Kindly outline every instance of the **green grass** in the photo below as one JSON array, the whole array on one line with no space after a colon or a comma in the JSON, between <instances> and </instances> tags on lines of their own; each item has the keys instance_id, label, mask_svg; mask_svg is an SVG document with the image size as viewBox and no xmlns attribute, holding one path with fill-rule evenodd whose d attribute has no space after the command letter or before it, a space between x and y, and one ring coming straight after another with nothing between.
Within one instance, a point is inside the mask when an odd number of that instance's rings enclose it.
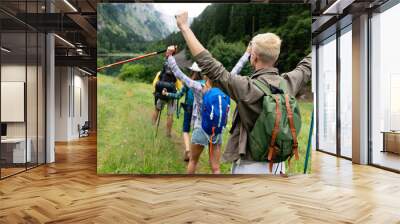
<instances>
[{"instance_id":1,"label":"green grass","mask_svg":"<svg viewBox=\"0 0 400 224\"><path fill-rule=\"evenodd\" d=\"M98 79L98 156L97 167L98 173L133 174L184 174L186 171L186 164L182 159L183 152L184 148L181 134L183 118L183 112L179 119L174 118L173 135L171 139L166 137L165 133L166 113L165 109L162 115L157 138L155 138L155 128L151 123L151 116L154 109L152 90L152 85L136 82L125 82L115 78L99 74ZM306 102L300 102L303 122L302 129L299 137L300 161L293 160L288 173L302 173L304 164L305 152L307 143L312 103ZM205 149L201 157L198 169L198 173L211 173L208 160L208 149ZM231 163L221 164L221 173L230 173ZM225 130L222 149L224 149L228 139L229 133ZM228 125L227 130L230 130L231 120L231 116ZM232 103L231 112L236 106Z\"/></svg>"},{"instance_id":2,"label":"green grass","mask_svg":"<svg viewBox=\"0 0 400 224\"><path fill-rule=\"evenodd\" d=\"M164 120L162 120L157 138L155 138L155 129L151 122L151 115L153 111L153 97L151 93L151 86L147 84L124 82L108 76L98 75L98 165L97 167L98 173L133 173L137 174L180 173L185 173L185 164L181 161L182 155L177 149L175 140L166 138L163 130Z\"/></svg>"},{"instance_id":3,"label":"green grass","mask_svg":"<svg viewBox=\"0 0 400 224\"><path fill-rule=\"evenodd\" d=\"M300 106L302 122L302 125L300 133L298 137L299 149L299 160L296 160L292 157L290 169L288 165L286 161L286 167L288 171L289 174L299 173L303 173L306 153L307 146L309 134L310 124L311 120L311 116L313 108L313 103L311 102L303 102L299 101ZM310 157L308 161L308 170L307 168L308 173L309 173L311 166L311 154L310 152Z\"/></svg>"}]
</instances>

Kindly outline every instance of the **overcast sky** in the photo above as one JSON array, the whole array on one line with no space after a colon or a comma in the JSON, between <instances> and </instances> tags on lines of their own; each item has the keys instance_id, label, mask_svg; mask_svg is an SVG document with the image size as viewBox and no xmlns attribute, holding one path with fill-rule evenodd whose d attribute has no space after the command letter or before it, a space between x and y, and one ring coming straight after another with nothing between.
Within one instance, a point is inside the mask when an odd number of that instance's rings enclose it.
<instances>
[{"instance_id":1,"label":"overcast sky","mask_svg":"<svg viewBox=\"0 0 400 224\"><path fill-rule=\"evenodd\" d=\"M201 14L201 12L211 3L152 3L157 10L165 14L174 16L175 15L180 11L186 10L188 13L189 17L196 17Z\"/></svg>"}]
</instances>

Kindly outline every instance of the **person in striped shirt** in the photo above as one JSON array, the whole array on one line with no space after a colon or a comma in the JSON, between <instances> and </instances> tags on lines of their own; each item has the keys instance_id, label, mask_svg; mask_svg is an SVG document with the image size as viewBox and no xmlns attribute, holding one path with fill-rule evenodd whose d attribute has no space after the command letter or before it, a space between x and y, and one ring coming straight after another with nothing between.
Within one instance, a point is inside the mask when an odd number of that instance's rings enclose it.
<instances>
[{"instance_id":1,"label":"person in striped shirt","mask_svg":"<svg viewBox=\"0 0 400 224\"><path fill-rule=\"evenodd\" d=\"M167 48L166 56L168 61L168 65L177 79L181 80L188 88L192 89L194 97L192 119L194 122L194 127L192 135L190 159L187 169L187 174L194 174L201 154L205 146L209 145L210 137L205 132L202 128L201 123L201 109L203 101L203 95L210 89L214 86L218 86L218 84L205 77L203 78L207 81L203 84L197 81L191 79L187 76L181 71L176 63L175 59L172 55L175 51L175 46L171 46ZM222 141L222 133L213 137L212 141L214 153L212 153L213 158L210 158L210 163L211 169L213 174L220 174L220 156ZM243 67L247 61L249 56L247 50L246 52L232 70L232 73L238 74ZM163 90L163 94L167 95L171 93L164 91Z\"/></svg>"}]
</instances>

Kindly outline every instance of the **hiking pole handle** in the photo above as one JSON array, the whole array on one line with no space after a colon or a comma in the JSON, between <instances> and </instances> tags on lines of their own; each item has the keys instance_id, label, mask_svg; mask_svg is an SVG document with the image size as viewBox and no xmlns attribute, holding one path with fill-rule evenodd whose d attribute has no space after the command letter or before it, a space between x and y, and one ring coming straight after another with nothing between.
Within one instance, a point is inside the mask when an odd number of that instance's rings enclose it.
<instances>
[{"instance_id":1,"label":"hiking pole handle","mask_svg":"<svg viewBox=\"0 0 400 224\"><path fill-rule=\"evenodd\" d=\"M164 50L162 50L155 53L158 54L164 53L168 50L166 49Z\"/></svg>"}]
</instances>

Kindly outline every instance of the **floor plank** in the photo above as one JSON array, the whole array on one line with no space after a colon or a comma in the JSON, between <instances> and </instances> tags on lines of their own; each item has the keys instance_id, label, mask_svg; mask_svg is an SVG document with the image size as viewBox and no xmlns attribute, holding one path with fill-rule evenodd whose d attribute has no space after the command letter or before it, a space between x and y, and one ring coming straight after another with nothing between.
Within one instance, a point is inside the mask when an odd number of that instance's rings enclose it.
<instances>
[{"instance_id":1,"label":"floor plank","mask_svg":"<svg viewBox=\"0 0 400 224\"><path fill-rule=\"evenodd\" d=\"M165 176L159 177L109 176L96 176L96 137L89 137L75 142L56 144L56 163L40 167L0 181L0 223L211 223L400 223L400 175L368 166L354 165L349 161L318 152L313 153L312 163L313 173L309 175L298 175L287 178L270 176L249 176L213 178L201 176L197 177L183 177Z\"/></svg>"}]
</instances>

